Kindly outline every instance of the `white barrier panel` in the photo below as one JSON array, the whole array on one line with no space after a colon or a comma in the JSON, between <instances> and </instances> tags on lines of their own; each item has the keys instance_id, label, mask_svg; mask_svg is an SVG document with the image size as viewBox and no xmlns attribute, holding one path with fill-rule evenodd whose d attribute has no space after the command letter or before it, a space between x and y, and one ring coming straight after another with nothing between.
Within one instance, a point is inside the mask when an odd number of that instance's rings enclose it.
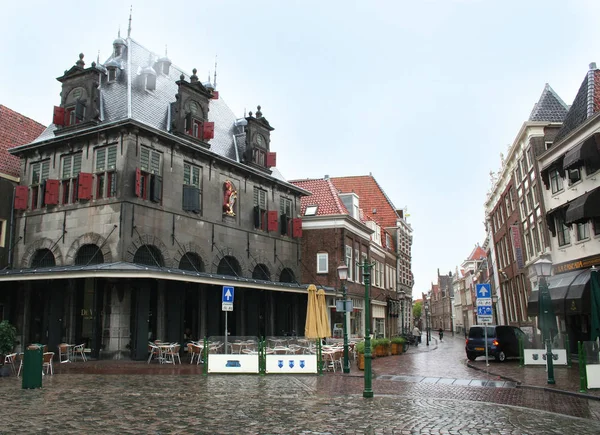
<instances>
[{"instance_id":1,"label":"white barrier panel","mask_svg":"<svg viewBox=\"0 0 600 435\"><path fill-rule=\"evenodd\" d=\"M600 388L600 364L587 364L586 367L587 384L587 388Z\"/></svg>"},{"instance_id":2,"label":"white barrier panel","mask_svg":"<svg viewBox=\"0 0 600 435\"><path fill-rule=\"evenodd\" d=\"M524 349L524 365L546 365L546 349ZM552 349L553 357L553 365L568 365L567 354L565 349Z\"/></svg>"},{"instance_id":3,"label":"white barrier panel","mask_svg":"<svg viewBox=\"0 0 600 435\"><path fill-rule=\"evenodd\" d=\"M258 354L254 355L238 354L209 354L208 361L208 373L259 373L259 359Z\"/></svg>"},{"instance_id":4,"label":"white barrier panel","mask_svg":"<svg viewBox=\"0 0 600 435\"><path fill-rule=\"evenodd\" d=\"M266 374L286 373L317 373L317 355L266 355Z\"/></svg>"}]
</instances>

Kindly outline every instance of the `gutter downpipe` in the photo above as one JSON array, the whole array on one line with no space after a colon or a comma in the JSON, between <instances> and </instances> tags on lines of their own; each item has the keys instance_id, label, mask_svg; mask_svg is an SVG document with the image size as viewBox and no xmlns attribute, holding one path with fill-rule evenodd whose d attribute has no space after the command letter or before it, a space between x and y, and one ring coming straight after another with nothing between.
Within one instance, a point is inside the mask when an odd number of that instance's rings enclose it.
<instances>
[{"instance_id":1,"label":"gutter downpipe","mask_svg":"<svg viewBox=\"0 0 600 435\"><path fill-rule=\"evenodd\" d=\"M14 200L16 193L16 186L14 186L13 189L13 194L11 203L12 205L11 210L10 225L9 236L8 265L6 265L10 268L12 268L12 255L14 246L13 243L13 239L14 217Z\"/></svg>"}]
</instances>

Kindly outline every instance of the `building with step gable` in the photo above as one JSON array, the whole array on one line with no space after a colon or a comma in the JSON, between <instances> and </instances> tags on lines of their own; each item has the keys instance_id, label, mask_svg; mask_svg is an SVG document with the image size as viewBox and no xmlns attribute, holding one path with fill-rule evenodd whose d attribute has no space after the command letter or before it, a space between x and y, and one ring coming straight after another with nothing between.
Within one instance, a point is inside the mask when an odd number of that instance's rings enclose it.
<instances>
[{"instance_id":1,"label":"building with step gable","mask_svg":"<svg viewBox=\"0 0 600 435\"><path fill-rule=\"evenodd\" d=\"M181 343L188 328L194 337L223 336L222 286L236 287L233 312L229 316L230 335L257 336L280 335L304 329L307 291L300 281L301 236L300 201L308 192L286 181L276 168L275 144L270 134L274 130L260 109L238 118L224 101L225 91L218 92L214 81L201 82L194 69L191 75L178 68L166 55L157 55L129 36L113 40L111 56L102 64L94 61L88 67L83 54L58 79L63 89L53 113L53 123L38 137L9 151L20 160L20 183L16 190L13 234L18 238L10 268L0 273L0 284L15 308L10 319L17 325L22 343L45 342L53 351L60 342L84 343L97 358L146 358L148 338Z\"/></svg>"}]
</instances>

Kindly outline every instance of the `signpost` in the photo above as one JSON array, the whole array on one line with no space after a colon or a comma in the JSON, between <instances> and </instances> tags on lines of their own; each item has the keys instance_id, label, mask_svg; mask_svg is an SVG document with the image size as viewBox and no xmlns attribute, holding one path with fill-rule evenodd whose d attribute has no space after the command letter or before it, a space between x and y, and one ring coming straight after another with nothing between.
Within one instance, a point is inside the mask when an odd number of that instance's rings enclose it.
<instances>
[{"instance_id":1,"label":"signpost","mask_svg":"<svg viewBox=\"0 0 600 435\"><path fill-rule=\"evenodd\" d=\"M488 355L488 348L487 325L493 323L492 306L490 283L483 283L481 284L476 284L476 293L477 313L478 323L483 324L484 326L484 334L486 366L489 366Z\"/></svg>"},{"instance_id":2,"label":"signpost","mask_svg":"<svg viewBox=\"0 0 600 435\"><path fill-rule=\"evenodd\" d=\"M225 313L225 326L224 349L226 355L228 353L228 345L227 340L228 342L228 320L227 316L229 311L233 311L234 291L234 286L223 286L222 293L222 309Z\"/></svg>"}]
</instances>

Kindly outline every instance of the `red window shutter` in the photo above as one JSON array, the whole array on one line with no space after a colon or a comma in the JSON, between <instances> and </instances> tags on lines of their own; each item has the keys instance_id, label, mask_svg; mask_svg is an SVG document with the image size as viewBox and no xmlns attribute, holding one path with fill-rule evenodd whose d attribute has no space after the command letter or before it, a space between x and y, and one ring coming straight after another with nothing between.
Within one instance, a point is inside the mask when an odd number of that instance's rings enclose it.
<instances>
[{"instance_id":1,"label":"red window shutter","mask_svg":"<svg viewBox=\"0 0 600 435\"><path fill-rule=\"evenodd\" d=\"M14 208L17 210L26 210L28 201L28 186L16 186L15 196L14 203Z\"/></svg>"},{"instance_id":2,"label":"red window shutter","mask_svg":"<svg viewBox=\"0 0 600 435\"><path fill-rule=\"evenodd\" d=\"M142 196L141 195L141 170L138 168L136 168L135 179L135 195L138 197Z\"/></svg>"},{"instance_id":3,"label":"red window shutter","mask_svg":"<svg viewBox=\"0 0 600 435\"><path fill-rule=\"evenodd\" d=\"M268 230L269 232L278 230L278 212L276 211L268 211Z\"/></svg>"},{"instance_id":4,"label":"red window shutter","mask_svg":"<svg viewBox=\"0 0 600 435\"><path fill-rule=\"evenodd\" d=\"M217 91L213 91L212 94L212 99L218 99L219 97L219 92Z\"/></svg>"},{"instance_id":5,"label":"red window shutter","mask_svg":"<svg viewBox=\"0 0 600 435\"><path fill-rule=\"evenodd\" d=\"M65 123L65 111L64 107L54 106L53 117L53 124L63 126Z\"/></svg>"},{"instance_id":6,"label":"red window shutter","mask_svg":"<svg viewBox=\"0 0 600 435\"><path fill-rule=\"evenodd\" d=\"M268 152L267 155L266 162L266 166L270 168L271 167L275 167L276 165L276 153L274 152Z\"/></svg>"},{"instance_id":7,"label":"red window shutter","mask_svg":"<svg viewBox=\"0 0 600 435\"><path fill-rule=\"evenodd\" d=\"M49 180L51 179L45 181L44 203L47 205L54 205L58 204L59 182L58 180Z\"/></svg>"},{"instance_id":8,"label":"red window shutter","mask_svg":"<svg viewBox=\"0 0 600 435\"><path fill-rule=\"evenodd\" d=\"M293 228L293 237L298 238L302 237L302 219L300 218L295 218L292 220Z\"/></svg>"},{"instance_id":9,"label":"red window shutter","mask_svg":"<svg viewBox=\"0 0 600 435\"><path fill-rule=\"evenodd\" d=\"M78 199L83 200L90 200L92 197L92 186L93 178L92 174L88 173L80 173L78 177Z\"/></svg>"},{"instance_id":10,"label":"red window shutter","mask_svg":"<svg viewBox=\"0 0 600 435\"><path fill-rule=\"evenodd\" d=\"M214 122L204 122L203 131L203 140L207 140L215 138L214 137Z\"/></svg>"}]
</instances>

